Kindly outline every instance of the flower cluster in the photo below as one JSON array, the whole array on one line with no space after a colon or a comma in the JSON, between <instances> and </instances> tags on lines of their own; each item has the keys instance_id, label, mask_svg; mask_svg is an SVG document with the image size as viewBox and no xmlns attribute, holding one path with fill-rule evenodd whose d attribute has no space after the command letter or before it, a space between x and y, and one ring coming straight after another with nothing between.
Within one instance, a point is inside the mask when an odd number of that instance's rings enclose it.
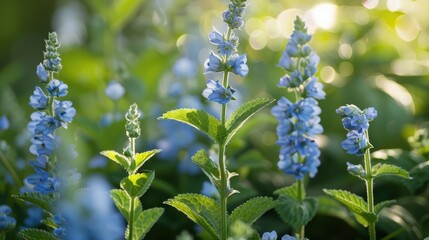
<instances>
[{"instance_id":1,"label":"flower cluster","mask_svg":"<svg viewBox=\"0 0 429 240\"><path fill-rule=\"evenodd\" d=\"M240 55L237 52L237 48L239 41L238 37L235 36L233 29L238 29L243 25L243 21L242 17L244 13L244 9L246 0L232 0L227 10L223 14L224 22L228 24L228 29L226 33L222 33L215 29L208 35L210 42L217 47L217 54L209 50L209 58L204 62L205 73L216 72L222 72L226 73L231 72L239 76L244 77L248 74L249 70L247 63L247 58L246 54ZM225 80L221 84L219 80L207 80L207 87L203 92L203 96L209 100L221 104L227 104L230 100L234 100L233 96L234 92Z\"/></svg>"},{"instance_id":2,"label":"flower cluster","mask_svg":"<svg viewBox=\"0 0 429 240\"><path fill-rule=\"evenodd\" d=\"M67 124L72 121L76 113L71 101L61 101L57 99L67 96L68 90L68 85L58 79L54 79L54 73L58 73L62 67L58 51L60 45L57 39L56 33L50 33L48 40L45 41L46 45L46 49L43 62L37 66L36 72L40 80L45 86L46 93L41 87L37 86L34 91L29 103L36 111L31 114L31 120L27 127L32 135L30 151L37 158L29 163L35 168L35 173L27 177L24 181L35 191L43 194L47 194L59 191L60 182L57 176L53 173L56 168L51 156L56 148L58 142L55 136L55 130L61 127L67 128Z\"/></svg>"},{"instance_id":3,"label":"flower cluster","mask_svg":"<svg viewBox=\"0 0 429 240\"><path fill-rule=\"evenodd\" d=\"M11 208L9 206L5 205L0 205L0 233L8 231L14 228L16 224L16 221L14 217L9 216L11 212Z\"/></svg>"},{"instance_id":4,"label":"flower cluster","mask_svg":"<svg viewBox=\"0 0 429 240\"><path fill-rule=\"evenodd\" d=\"M283 96L272 109L272 114L276 117L279 122L277 129L278 140L277 143L280 147L280 153L278 165L280 169L284 170L286 174L291 174L297 179L302 179L308 172L311 178L317 174L317 168L320 164L320 151L317 144L314 140L315 136L323 132L323 128L320 124L320 116L321 110L316 99L324 99L325 93L323 90L323 86L314 75L317 70L318 56L312 50L308 44L311 38L306 29L303 21L298 16L295 21L295 28L293 33L280 60L279 65L287 71L287 74L280 79L279 86L288 88L288 90L294 91L297 98L295 104Z\"/></svg>"},{"instance_id":5,"label":"flower cluster","mask_svg":"<svg viewBox=\"0 0 429 240\"><path fill-rule=\"evenodd\" d=\"M271 231L273 232L267 232L263 233L262 238L262 240L277 240L277 236L278 238L276 231ZM280 239L283 240L296 240L296 238L286 234L287 235L285 235Z\"/></svg>"},{"instance_id":6,"label":"flower cluster","mask_svg":"<svg viewBox=\"0 0 429 240\"><path fill-rule=\"evenodd\" d=\"M341 146L350 154L359 156L364 154L366 150L372 147L369 141L367 131L369 127L369 122L373 120L377 117L377 111L372 107L367 108L362 111L357 106L353 105L345 105L347 106L342 106L337 109L335 113L339 114L342 119L342 124L344 128L348 131L346 140L341 143Z\"/></svg>"}]
</instances>

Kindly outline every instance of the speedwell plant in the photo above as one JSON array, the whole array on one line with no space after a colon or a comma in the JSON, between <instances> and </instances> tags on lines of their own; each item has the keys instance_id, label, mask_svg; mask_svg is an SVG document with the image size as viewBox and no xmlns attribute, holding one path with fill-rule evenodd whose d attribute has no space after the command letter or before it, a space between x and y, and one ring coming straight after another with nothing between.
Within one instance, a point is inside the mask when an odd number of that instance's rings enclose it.
<instances>
[{"instance_id":1,"label":"speedwell plant","mask_svg":"<svg viewBox=\"0 0 429 240\"><path fill-rule=\"evenodd\" d=\"M214 239L227 239L233 235L231 229L237 226L250 226L262 215L267 211L276 206L277 202L270 197L257 197L249 200L230 213L227 207L228 197L239 192L231 187L230 179L238 174L227 170L226 147L239 128L254 114L259 110L273 102L273 100L264 98L252 100L242 105L228 117L226 115L228 103L234 99L234 91L229 82L229 73L244 77L248 74L247 58L246 54L238 55L237 50L239 40L234 31L243 26L243 17L246 0L231 0L227 10L222 13L223 20L228 26L226 32L221 32L215 29L209 34L209 41L216 46L217 52L209 51L209 56L205 63L205 72L222 73L222 80L216 80L210 79L206 81L207 87L202 94L207 100L220 104L221 108L220 120L202 110L192 109L179 109L170 111L162 115L161 119L169 119L185 123L208 135L218 147L218 160L211 159L206 150L199 150L192 158L193 162L202 169L219 193L219 201L200 194L180 194L164 203L174 207L185 214L193 221L199 225ZM245 238L257 237L257 233L253 231Z\"/></svg>"}]
</instances>

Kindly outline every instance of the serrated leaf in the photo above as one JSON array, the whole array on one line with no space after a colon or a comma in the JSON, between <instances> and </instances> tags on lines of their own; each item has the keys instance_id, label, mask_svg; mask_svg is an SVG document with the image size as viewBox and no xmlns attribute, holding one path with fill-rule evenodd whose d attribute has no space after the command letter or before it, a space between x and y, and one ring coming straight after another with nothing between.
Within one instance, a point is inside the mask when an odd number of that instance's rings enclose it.
<instances>
[{"instance_id":1,"label":"serrated leaf","mask_svg":"<svg viewBox=\"0 0 429 240\"><path fill-rule=\"evenodd\" d=\"M225 142L227 144L235 134L237 131L250 117L263 108L268 105L275 101L274 99L262 98L257 98L259 99L254 99L249 101L242 105L236 110L235 110L227 120L225 124L226 130L227 132Z\"/></svg>"},{"instance_id":2,"label":"serrated leaf","mask_svg":"<svg viewBox=\"0 0 429 240\"><path fill-rule=\"evenodd\" d=\"M220 206L212 199L203 195L197 194L180 194L171 199L164 202L166 204L174 207L189 217L193 221L198 224L202 227L210 234L213 239L220 239Z\"/></svg>"},{"instance_id":3,"label":"serrated leaf","mask_svg":"<svg viewBox=\"0 0 429 240\"><path fill-rule=\"evenodd\" d=\"M56 236L49 232L41 229L37 229L29 228L23 230L18 233L18 237L27 240L42 240L40 239L47 240L58 240L58 238Z\"/></svg>"},{"instance_id":4,"label":"serrated leaf","mask_svg":"<svg viewBox=\"0 0 429 240\"><path fill-rule=\"evenodd\" d=\"M205 150L200 150L192 156L192 160L195 165L199 166L208 177L209 177L214 185L213 181L217 181L218 178L219 180L219 171L217 166L209 157L209 156Z\"/></svg>"},{"instance_id":5,"label":"serrated leaf","mask_svg":"<svg viewBox=\"0 0 429 240\"><path fill-rule=\"evenodd\" d=\"M53 197L39 193L35 192L31 192L29 193L25 193L14 195L13 196L14 198L31 203L37 206L47 212L51 214L53 203L55 199Z\"/></svg>"},{"instance_id":6,"label":"serrated leaf","mask_svg":"<svg viewBox=\"0 0 429 240\"><path fill-rule=\"evenodd\" d=\"M40 222L45 225L52 228L56 228L57 226L58 225L54 222L53 217L54 216L50 216L46 218L41 220Z\"/></svg>"},{"instance_id":7,"label":"serrated leaf","mask_svg":"<svg viewBox=\"0 0 429 240\"><path fill-rule=\"evenodd\" d=\"M127 157L115 151L111 150L106 150L99 153L101 154L113 161L117 163L123 167L127 170L129 169L129 162L130 162Z\"/></svg>"},{"instance_id":8,"label":"serrated leaf","mask_svg":"<svg viewBox=\"0 0 429 240\"><path fill-rule=\"evenodd\" d=\"M144 1L142 0L121 0L119 1L114 1L112 5L108 8L109 10L109 17L108 21L111 28L115 30L117 30L121 29L132 16L138 11L139 7L139 5Z\"/></svg>"},{"instance_id":9,"label":"serrated leaf","mask_svg":"<svg viewBox=\"0 0 429 240\"><path fill-rule=\"evenodd\" d=\"M130 223L130 217L129 219L131 204L131 200L127 193L123 190L119 189L114 189L110 191L110 196L111 196L113 200L115 205L119 211L124 216L128 223L129 221ZM136 198L134 202L134 216L138 216L142 211L142 209L140 201Z\"/></svg>"},{"instance_id":10,"label":"serrated leaf","mask_svg":"<svg viewBox=\"0 0 429 240\"><path fill-rule=\"evenodd\" d=\"M167 119L174 120L185 123L205 133L216 142L219 143L224 139L226 132L225 128L218 119L209 114L204 111L195 109L176 109L163 114L159 119Z\"/></svg>"},{"instance_id":11,"label":"serrated leaf","mask_svg":"<svg viewBox=\"0 0 429 240\"><path fill-rule=\"evenodd\" d=\"M394 165L388 164L383 164L379 163L375 165L374 165L372 169L372 173L373 177L378 177L391 175L389 176L395 176L407 179L410 179L409 172L404 169L400 167Z\"/></svg>"},{"instance_id":12,"label":"serrated leaf","mask_svg":"<svg viewBox=\"0 0 429 240\"><path fill-rule=\"evenodd\" d=\"M151 158L156 154L162 151L161 149L155 149L141 153L136 153L135 158L135 165L136 165L135 169L130 169L134 172L138 171L143 165L145 162Z\"/></svg>"},{"instance_id":13,"label":"serrated leaf","mask_svg":"<svg viewBox=\"0 0 429 240\"><path fill-rule=\"evenodd\" d=\"M396 203L396 200L388 200L381 202L375 205L374 210L375 214L377 214L385 207L392 205Z\"/></svg>"},{"instance_id":14,"label":"serrated leaf","mask_svg":"<svg viewBox=\"0 0 429 240\"><path fill-rule=\"evenodd\" d=\"M304 200L300 201L292 197L280 196L279 203L275 209L278 214L283 221L291 226L296 230L301 229L301 227L305 225L316 215L318 208L318 202L316 198L305 198Z\"/></svg>"},{"instance_id":15,"label":"serrated leaf","mask_svg":"<svg viewBox=\"0 0 429 240\"><path fill-rule=\"evenodd\" d=\"M266 212L271 209L275 207L278 203L278 202L269 197L256 197L247 201L241 205L236 208L231 214L229 220L229 224L231 224L238 220L239 220L246 224L251 225L260 217Z\"/></svg>"},{"instance_id":16,"label":"serrated leaf","mask_svg":"<svg viewBox=\"0 0 429 240\"><path fill-rule=\"evenodd\" d=\"M274 194L285 197L289 197L298 201L300 200L299 195L297 189L297 184L295 181L295 183L289 186L278 189L275 192L274 190ZM302 187L302 191L305 191L304 187L303 189ZM305 192L303 194L305 197Z\"/></svg>"},{"instance_id":17,"label":"serrated leaf","mask_svg":"<svg viewBox=\"0 0 429 240\"><path fill-rule=\"evenodd\" d=\"M163 214L164 210L163 208L152 208L146 210L142 212L137 216L136 217L134 221L133 232L133 238L131 238L137 240L139 239L143 239L152 227L158 220L161 216Z\"/></svg>"},{"instance_id":18,"label":"serrated leaf","mask_svg":"<svg viewBox=\"0 0 429 240\"><path fill-rule=\"evenodd\" d=\"M377 221L377 216L373 213L368 212L367 208L368 210L367 204L363 198L352 193L344 190L330 190L324 189L324 192L342 203L351 211L355 214L355 216L359 223L366 227L368 226L368 223Z\"/></svg>"},{"instance_id":19,"label":"serrated leaf","mask_svg":"<svg viewBox=\"0 0 429 240\"><path fill-rule=\"evenodd\" d=\"M155 176L155 174L152 170L147 172L130 175L122 180L120 184L121 188L125 190L128 194L129 196L134 197L140 197L147 191L151 184Z\"/></svg>"}]
</instances>

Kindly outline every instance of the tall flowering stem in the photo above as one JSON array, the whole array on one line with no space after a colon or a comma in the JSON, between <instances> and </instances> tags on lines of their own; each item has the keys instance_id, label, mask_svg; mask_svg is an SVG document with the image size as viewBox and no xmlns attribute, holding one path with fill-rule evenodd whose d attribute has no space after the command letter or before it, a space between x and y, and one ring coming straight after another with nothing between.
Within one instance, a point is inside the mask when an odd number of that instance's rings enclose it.
<instances>
[{"instance_id":1,"label":"tall flowering stem","mask_svg":"<svg viewBox=\"0 0 429 240\"><path fill-rule=\"evenodd\" d=\"M100 153L122 166L128 172L128 176L121 181L120 185L121 189L112 189L111 196L115 204L127 221L128 225L125 235L127 240L139 240L144 238L146 234L164 212L164 208L152 208L143 211L141 203L139 199L151 185L155 175L154 171L147 170L142 173L137 173L144 163L160 151L159 148L141 153L136 153L136 147L135 140L140 137L141 130L139 121L141 115L135 103L130 106L128 111L125 116L126 120L125 128L128 139L128 144L123 150L122 154L112 150L104 151Z\"/></svg>"},{"instance_id":2,"label":"tall flowering stem","mask_svg":"<svg viewBox=\"0 0 429 240\"><path fill-rule=\"evenodd\" d=\"M388 164L383 164L379 163L373 166L371 160L370 149L373 147L369 140L369 123L377 117L377 111L372 107L361 110L355 105L351 104L339 107L336 111L338 115L342 118L342 125L348 131L347 137L341 144L342 148L352 155L360 156L364 156L364 167L360 164L357 165L347 162L347 169L349 173L365 182L367 199L365 200L359 196L344 190L323 190L329 195L346 205L355 215L360 217L355 219L364 226L368 227L370 240L376 240L376 223L378 218L378 214L382 208L395 202L392 200L381 202L375 205L374 196L373 182L375 178L388 175L409 179L409 173L405 170L397 166Z\"/></svg>"},{"instance_id":3,"label":"tall flowering stem","mask_svg":"<svg viewBox=\"0 0 429 240\"><path fill-rule=\"evenodd\" d=\"M250 227L253 222L246 222L251 214L256 219L278 203L270 198L265 197L253 198L240 206L229 215L227 205L229 196L238 192L230 186L230 179L238 174L228 171L226 161L226 147L237 131L254 113L273 102L271 99L258 99L252 100L242 105L228 117L227 112L227 105L230 101L235 99L233 95L235 91L231 87L229 83L230 72L241 77L245 77L249 71L246 54L238 55L237 48L239 40L234 31L244 25L243 17L246 0L231 0L227 10L222 14L223 20L228 26L226 32L222 33L216 29L209 33L209 40L216 47L216 51L209 51L208 59L204 62L205 73L222 73L222 80L207 79L206 84L207 88L203 90L202 94L207 100L221 105L220 120L202 110L192 109L178 109L167 112L160 118L179 121L187 124L205 133L219 146L218 161L211 160L206 150L201 150L192 157L193 162L202 169L219 193L219 201L200 194L181 194L165 202L181 211L207 231L213 239L226 239L230 236L229 229L233 229L241 220Z\"/></svg>"},{"instance_id":4,"label":"tall flowering stem","mask_svg":"<svg viewBox=\"0 0 429 240\"><path fill-rule=\"evenodd\" d=\"M286 70L286 74L280 78L278 86L286 89L295 94L295 103L285 97L281 97L276 106L272 107L272 114L278 119L277 133L278 139L277 143L280 147L280 151L278 167L287 174L293 176L297 182L292 186L277 190L275 193L280 195L281 204L277 207L277 211L285 222L289 224L294 228L299 239L304 239L305 235L305 224L315 215L317 208L317 200L313 198L306 198L304 180L307 176L314 177L317 172L317 168L320 164L320 151L314 137L323 132L319 115L321 111L316 100L325 99L325 93L323 90L323 86L315 75L319 58L309 45L312 36L308 34L304 23L298 15L294 23L294 30L278 65ZM312 208L303 208L310 213L308 218L304 219L298 216L289 216L292 214L286 210L293 204L307 206L304 202L311 202Z\"/></svg>"}]
</instances>

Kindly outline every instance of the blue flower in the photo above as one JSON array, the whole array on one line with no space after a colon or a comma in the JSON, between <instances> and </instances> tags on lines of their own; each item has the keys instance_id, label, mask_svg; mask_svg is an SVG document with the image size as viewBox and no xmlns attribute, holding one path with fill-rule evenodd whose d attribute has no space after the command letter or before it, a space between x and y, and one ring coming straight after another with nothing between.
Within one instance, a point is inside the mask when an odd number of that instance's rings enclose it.
<instances>
[{"instance_id":1,"label":"blue flower","mask_svg":"<svg viewBox=\"0 0 429 240\"><path fill-rule=\"evenodd\" d=\"M308 82L305 89L308 98L309 97L317 99L324 99L326 95L326 94L323 90L323 85L317 81L319 80L315 77Z\"/></svg>"},{"instance_id":2,"label":"blue flower","mask_svg":"<svg viewBox=\"0 0 429 240\"><path fill-rule=\"evenodd\" d=\"M41 208L35 207L31 207L27 209L27 216L24 220L24 225L27 227L36 227L41 224L41 220L43 219L43 211Z\"/></svg>"},{"instance_id":3,"label":"blue flower","mask_svg":"<svg viewBox=\"0 0 429 240\"><path fill-rule=\"evenodd\" d=\"M0 205L0 235L1 233L1 232L5 232L10 230L14 228L16 224L16 220L12 217L8 215L10 215L12 211L10 207L6 205Z\"/></svg>"},{"instance_id":4,"label":"blue flower","mask_svg":"<svg viewBox=\"0 0 429 240\"><path fill-rule=\"evenodd\" d=\"M209 33L208 37L209 37L210 42L215 45L219 45L223 44L223 43L225 40L222 34L215 28L213 28L213 31Z\"/></svg>"},{"instance_id":5,"label":"blue flower","mask_svg":"<svg viewBox=\"0 0 429 240\"><path fill-rule=\"evenodd\" d=\"M43 194L47 194L51 193L56 192L59 190L60 183L58 179L59 178L53 177L53 178L49 176L49 173L41 169L36 168L35 170L36 172L25 179L26 183L33 185L34 192L35 191Z\"/></svg>"},{"instance_id":6,"label":"blue flower","mask_svg":"<svg viewBox=\"0 0 429 240\"><path fill-rule=\"evenodd\" d=\"M0 117L0 131L5 130L7 130L9 128L10 124L8 119L6 115L4 115Z\"/></svg>"},{"instance_id":7,"label":"blue flower","mask_svg":"<svg viewBox=\"0 0 429 240\"><path fill-rule=\"evenodd\" d=\"M285 234L287 235L285 235L280 239L283 240L298 240L294 237L292 236Z\"/></svg>"},{"instance_id":8,"label":"blue flower","mask_svg":"<svg viewBox=\"0 0 429 240\"><path fill-rule=\"evenodd\" d=\"M363 110L363 112L368 121L370 121L374 120L377 116L377 112L374 107L370 107L368 108Z\"/></svg>"},{"instance_id":9,"label":"blue flower","mask_svg":"<svg viewBox=\"0 0 429 240\"><path fill-rule=\"evenodd\" d=\"M348 162L347 163L347 172L348 170L351 174L365 178L366 173L362 166L363 165L355 165Z\"/></svg>"},{"instance_id":10,"label":"blue flower","mask_svg":"<svg viewBox=\"0 0 429 240\"><path fill-rule=\"evenodd\" d=\"M293 105L293 103L285 97L281 97L278 101L276 105L276 106L273 107L271 111L274 116L278 119L280 120L289 119L291 116L291 108Z\"/></svg>"},{"instance_id":11,"label":"blue flower","mask_svg":"<svg viewBox=\"0 0 429 240\"><path fill-rule=\"evenodd\" d=\"M66 231L64 227L65 223L65 221L64 217L59 214L58 214L54 216L53 220L54 222L57 226L54 230L54 235L58 237L64 237L66 235Z\"/></svg>"},{"instance_id":12,"label":"blue flower","mask_svg":"<svg viewBox=\"0 0 429 240\"><path fill-rule=\"evenodd\" d=\"M47 107L49 99L45 94L41 88L37 86L34 91L32 96L30 96L30 106L37 110L45 110Z\"/></svg>"},{"instance_id":13,"label":"blue flower","mask_svg":"<svg viewBox=\"0 0 429 240\"><path fill-rule=\"evenodd\" d=\"M50 155L54 150L56 145L54 136L51 134L46 135L42 134L37 134L36 136L35 134L31 140L32 144L30 147L30 152L35 155Z\"/></svg>"},{"instance_id":14,"label":"blue flower","mask_svg":"<svg viewBox=\"0 0 429 240\"><path fill-rule=\"evenodd\" d=\"M247 58L246 54L244 54L240 56L237 54L233 54L228 60L228 64L230 68L231 68L233 73L242 77L244 77L248 74L249 70L249 69L246 63L247 63Z\"/></svg>"},{"instance_id":15,"label":"blue flower","mask_svg":"<svg viewBox=\"0 0 429 240\"><path fill-rule=\"evenodd\" d=\"M314 117L320 114L321 110L317 105L317 101L312 98L304 98L297 103L293 105L291 110L292 116L296 117L298 120L303 121L308 121L312 119Z\"/></svg>"},{"instance_id":16,"label":"blue flower","mask_svg":"<svg viewBox=\"0 0 429 240\"><path fill-rule=\"evenodd\" d=\"M243 20L244 10L246 0L241 0L243 1L231 1L227 10L222 14L224 22L228 24L228 25L231 29L238 28L242 27L244 22Z\"/></svg>"},{"instance_id":17,"label":"blue flower","mask_svg":"<svg viewBox=\"0 0 429 240\"><path fill-rule=\"evenodd\" d=\"M224 70L225 68L223 63L220 57L215 54L211 51L209 51L210 53L208 58L205 62L204 65L205 69L205 73L212 72L220 72Z\"/></svg>"},{"instance_id":18,"label":"blue flower","mask_svg":"<svg viewBox=\"0 0 429 240\"><path fill-rule=\"evenodd\" d=\"M121 98L124 95L125 91L124 87L118 82L116 81L110 81L108 85L105 90L106 95L113 100L117 100Z\"/></svg>"},{"instance_id":19,"label":"blue flower","mask_svg":"<svg viewBox=\"0 0 429 240\"><path fill-rule=\"evenodd\" d=\"M292 58L291 57L287 52L288 51L283 51L282 55L279 61L279 63L278 65L288 71L291 72L295 69L296 65L296 61Z\"/></svg>"},{"instance_id":20,"label":"blue flower","mask_svg":"<svg viewBox=\"0 0 429 240\"><path fill-rule=\"evenodd\" d=\"M231 99L233 94L230 89L223 87L219 82L219 80L214 81L212 80L208 80L206 84L207 84L207 88L205 89L204 90L202 94L206 98L210 101L216 102L220 104L227 104Z\"/></svg>"},{"instance_id":21,"label":"blue flower","mask_svg":"<svg viewBox=\"0 0 429 240\"><path fill-rule=\"evenodd\" d=\"M65 127L67 126L62 123L70 123L73 119L76 113L76 112L75 108L72 107L72 102L70 101L61 101L55 100L54 103L54 109L56 116L61 120L63 127L67 128Z\"/></svg>"},{"instance_id":22,"label":"blue flower","mask_svg":"<svg viewBox=\"0 0 429 240\"><path fill-rule=\"evenodd\" d=\"M42 63L41 63L37 66L36 73L37 75L42 82L46 82L48 78L49 73L47 72Z\"/></svg>"},{"instance_id":23,"label":"blue flower","mask_svg":"<svg viewBox=\"0 0 429 240\"><path fill-rule=\"evenodd\" d=\"M50 94L50 95L58 97L63 97L67 95L68 91L68 85L61 81L56 79L54 79L48 83L47 88L47 89Z\"/></svg>"},{"instance_id":24,"label":"blue flower","mask_svg":"<svg viewBox=\"0 0 429 240\"><path fill-rule=\"evenodd\" d=\"M359 156L363 154L370 146L367 141L367 139L364 132L360 132L355 130L352 130L347 133L347 138L341 144L341 145L347 152L347 153Z\"/></svg>"},{"instance_id":25,"label":"blue flower","mask_svg":"<svg viewBox=\"0 0 429 240\"><path fill-rule=\"evenodd\" d=\"M36 157L36 160L32 161L31 161L28 163L34 167L34 168L45 169L46 169L48 162L49 161L47 156L45 155L40 155Z\"/></svg>"},{"instance_id":26,"label":"blue flower","mask_svg":"<svg viewBox=\"0 0 429 240\"><path fill-rule=\"evenodd\" d=\"M267 232L263 233L262 238L262 240L277 240L277 235L276 231L271 231L273 232Z\"/></svg>"}]
</instances>

